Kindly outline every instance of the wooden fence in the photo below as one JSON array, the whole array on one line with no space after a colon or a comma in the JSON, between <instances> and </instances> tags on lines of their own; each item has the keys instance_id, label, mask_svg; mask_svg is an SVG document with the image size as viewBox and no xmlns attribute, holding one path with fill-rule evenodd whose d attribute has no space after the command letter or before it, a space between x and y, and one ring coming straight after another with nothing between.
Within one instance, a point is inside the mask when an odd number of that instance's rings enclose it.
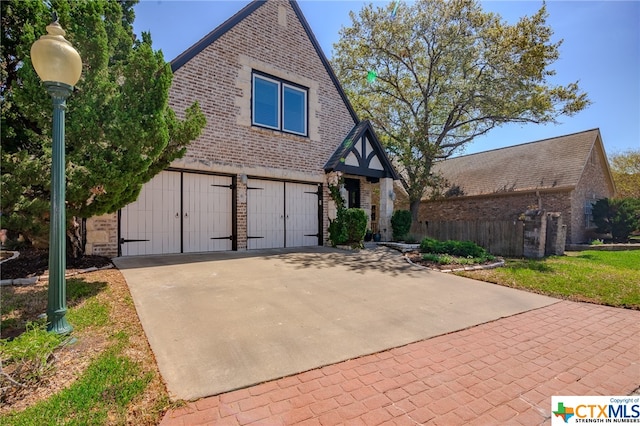
<instances>
[{"instance_id":1,"label":"wooden fence","mask_svg":"<svg viewBox=\"0 0 640 426\"><path fill-rule=\"evenodd\" d=\"M511 257L522 257L524 244L524 223L519 221L429 221L412 226L411 233L421 239L427 237L442 240L472 241L483 247L492 254Z\"/></svg>"}]
</instances>

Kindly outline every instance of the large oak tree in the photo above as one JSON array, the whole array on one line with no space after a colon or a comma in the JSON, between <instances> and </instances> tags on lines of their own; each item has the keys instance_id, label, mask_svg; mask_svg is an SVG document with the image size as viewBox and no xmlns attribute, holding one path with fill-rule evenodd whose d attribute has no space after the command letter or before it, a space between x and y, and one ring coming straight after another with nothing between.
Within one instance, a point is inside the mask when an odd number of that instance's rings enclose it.
<instances>
[{"instance_id":1,"label":"large oak tree","mask_svg":"<svg viewBox=\"0 0 640 426\"><path fill-rule=\"evenodd\" d=\"M636 149L616 154L610 157L611 170L616 187L616 198L635 198L640 199L640 150Z\"/></svg>"},{"instance_id":2,"label":"large oak tree","mask_svg":"<svg viewBox=\"0 0 640 426\"><path fill-rule=\"evenodd\" d=\"M153 50L150 34L143 34L140 40L133 33L134 1L96 0L88 1L66 0L14 0L1 2L2 29L0 98L2 115L1 136L2 140L1 217L2 227L22 234L36 244L46 245L49 220L52 110L51 99L30 63L30 48L34 41L46 33L45 26L51 22L52 11L57 12L60 24L67 32L66 37L80 53L83 63L83 74L67 103L66 130L66 202L69 221L68 235L74 240L73 218L84 218L115 211L136 199L143 184L185 152L187 145L199 135L205 124L205 119L197 104L193 104L180 119L168 105L168 94L173 75L161 52ZM72 244L78 255L78 244Z\"/></svg>"},{"instance_id":3,"label":"large oak tree","mask_svg":"<svg viewBox=\"0 0 640 426\"><path fill-rule=\"evenodd\" d=\"M372 121L384 144L400 170L409 199L413 218L417 218L419 203L427 188L439 185L439 178L431 172L434 162L448 157L479 136L498 126L508 123L553 123L559 116L575 114L589 104L586 94L581 92L576 82L565 85L554 85L549 78L555 74L550 65L558 59L560 42L551 42L552 30L546 23L547 13L544 3L535 15L521 18L515 25L508 25L499 15L484 12L475 0L420 0L408 4L393 2L385 7L366 6L357 14L351 13L352 25L341 30L341 40L334 45L333 63L339 78L359 115Z\"/></svg>"}]
</instances>

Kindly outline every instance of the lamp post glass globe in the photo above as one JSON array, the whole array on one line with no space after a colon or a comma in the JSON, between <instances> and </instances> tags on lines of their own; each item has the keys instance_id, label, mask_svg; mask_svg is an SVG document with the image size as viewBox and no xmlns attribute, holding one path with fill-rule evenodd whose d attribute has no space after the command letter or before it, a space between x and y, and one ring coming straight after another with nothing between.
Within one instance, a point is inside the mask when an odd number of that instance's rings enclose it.
<instances>
[{"instance_id":1,"label":"lamp post glass globe","mask_svg":"<svg viewBox=\"0 0 640 426\"><path fill-rule=\"evenodd\" d=\"M53 106L52 165L51 176L51 200L49 250L49 279L47 313L48 331L58 334L68 334L73 330L66 320L66 282L65 278L66 262L66 223L65 200L65 119L66 101L80 77L82 69L82 62L79 54L64 37L65 32L54 17L54 22L46 27L48 34L40 37L31 47L31 60L35 70L47 89L52 98Z\"/></svg>"}]
</instances>

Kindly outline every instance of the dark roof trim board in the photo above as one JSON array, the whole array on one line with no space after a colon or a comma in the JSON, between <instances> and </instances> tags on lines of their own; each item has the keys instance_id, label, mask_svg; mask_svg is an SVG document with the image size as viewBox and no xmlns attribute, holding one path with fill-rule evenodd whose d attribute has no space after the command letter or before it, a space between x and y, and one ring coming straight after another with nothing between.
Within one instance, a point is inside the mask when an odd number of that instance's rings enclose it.
<instances>
[{"instance_id":1,"label":"dark roof trim board","mask_svg":"<svg viewBox=\"0 0 640 426\"><path fill-rule=\"evenodd\" d=\"M325 172L340 171L344 173L374 178L388 177L398 181L400 178L391 163L376 135L371 123L369 120L365 120L355 125L324 166ZM367 153L367 158L362 159L357 149L357 145L366 134L374 153ZM368 167L369 162L372 158L375 153L384 170L372 169ZM345 164L345 160L352 151L359 161L359 166L354 166Z\"/></svg>"},{"instance_id":2,"label":"dark roof trim board","mask_svg":"<svg viewBox=\"0 0 640 426\"><path fill-rule=\"evenodd\" d=\"M260 7L265 4L267 0L254 0L226 21L171 61L171 70L175 72L211 44ZM357 123L360 121L337 77L304 16L300 8L295 0L290 0L290 4L295 13L302 25L325 69L342 99L352 118Z\"/></svg>"},{"instance_id":3,"label":"dark roof trim board","mask_svg":"<svg viewBox=\"0 0 640 426\"><path fill-rule=\"evenodd\" d=\"M218 39L237 24L267 2L264 0L255 0L246 6L197 42L171 61L171 66L172 72L176 71L207 47Z\"/></svg>"}]
</instances>

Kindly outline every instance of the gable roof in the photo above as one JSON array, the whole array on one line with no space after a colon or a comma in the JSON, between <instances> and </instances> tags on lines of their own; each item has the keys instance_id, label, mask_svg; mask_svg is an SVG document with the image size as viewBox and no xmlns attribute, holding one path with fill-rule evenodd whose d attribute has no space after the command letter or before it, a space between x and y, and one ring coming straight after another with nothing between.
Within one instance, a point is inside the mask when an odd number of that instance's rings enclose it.
<instances>
[{"instance_id":1,"label":"gable roof","mask_svg":"<svg viewBox=\"0 0 640 426\"><path fill-rule=\"evenodd\" d=\"M575 188L581 177L594 147L599 143L599 149L606 159L599 129L593 129L577 133L469 155L447 159L434 165L434 172L439 173L447 180L450 187L458 185L466 196L521 191L560 188ZM612 182L610 171L608 173Z\"/></svg>"},{"instance_id":2,"label":"gable roof","mask_svg":"<svg viewBox=\"0 0 640 426\"><path fill-rule=\"evenodd\" d=\"M267 2L269 0L254 0L238 12L171 61L171 70L175 72L206 48ZM331 80L342 99L352 118L356 123L360 121L347 96L337 78L331 66L296 1L290 0L289 2L298 19L303 27L307 35Z\"/></svg>"},{"instance_id":3,"label":"gable roof","mask_svg":"<svg viewBox=\"0 0 640 426\"><path fill-rule=\"evenodd\" d=\"M355 125L324 166L325 172L337 171L341 171L345 173L373 178L389 177L395 180L400 179L387 156L373 129L371 122L367 119Z\"/></svg>"}]
</instances>

